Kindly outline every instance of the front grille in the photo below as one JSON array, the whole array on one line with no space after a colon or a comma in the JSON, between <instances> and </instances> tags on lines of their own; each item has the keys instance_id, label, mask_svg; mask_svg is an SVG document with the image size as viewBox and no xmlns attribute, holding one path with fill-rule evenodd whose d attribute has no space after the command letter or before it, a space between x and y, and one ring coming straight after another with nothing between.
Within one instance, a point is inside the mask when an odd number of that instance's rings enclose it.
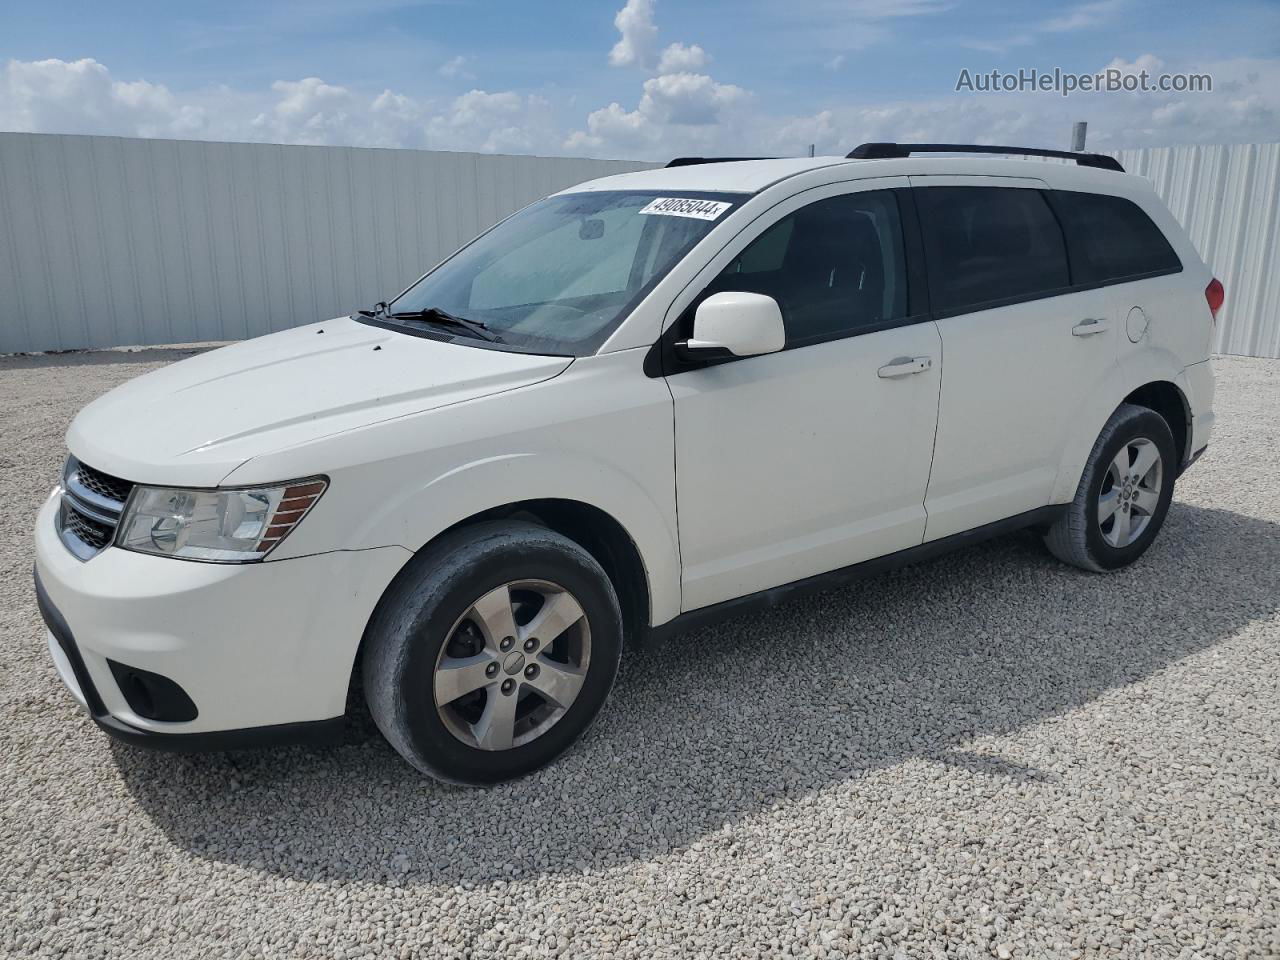
<instances>
[{"instance_id":1,"label":"front grille","mask_svg":"<svg viewBox=\"0 0 1280 960\"><path fill-rule=\"evenodd\" d=\"M100 496L122 505L126 501L132 489L133 484L97 470L79 462L77 470L80 483L88 490Z\"/></svg>"},{"instance_id":2,"label":"front grille","mask_svg":"<svg viewBox=\"0 0 1280 960\"><path fill-rule=\"evenodd\" d=\"M114 531L114 527L97 521L82 514L73 507L69 507L64 510L63 518L64 532L76 537L96 550L102 549L111 541Z\"/></svg>"},{"instance_id":3,"label":"front grille","mask_svg":"<svg viewBox=\"0 0 1280 960\"><path fill-rule=\"evenodd\" d=\"M111 543L126 501L134 484L92 468L70 457L64 470L62 499L59 514L59 534L65 546L81 560L88 560Z\"/></svg>"}]
</instances>

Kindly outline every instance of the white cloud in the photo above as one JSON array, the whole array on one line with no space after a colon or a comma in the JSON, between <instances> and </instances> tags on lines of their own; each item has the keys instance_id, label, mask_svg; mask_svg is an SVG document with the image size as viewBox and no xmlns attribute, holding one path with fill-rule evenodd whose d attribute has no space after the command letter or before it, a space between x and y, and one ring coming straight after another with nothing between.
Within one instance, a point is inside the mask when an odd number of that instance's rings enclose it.
<instances>
[{"instance_id":1,"label":"white cloud","mask_svg":"<svg viewBox=\"0 0 1280 960\"><path fill-rule=\"evenodd\" d=\"M741 120L739 108L749 99L749 93L737 85L719 83L705 74L676 73L658 75L645 81L637 109L628 112L617 101L588 115L585 131L575 131L565 140L565 148L577 152L599 152L611 156L627 156L626 151L642 150L641 157L660 156L662 152L692 152L703 149L723 140L728 129L737 129Z\"/></svg>"},{"instance_id":2,"label":"white cloud","mask_svg":"<svg viewBox=\"0 0 1280 960\"><path fill-rule=\"evenodd\" d=\"M126 83L114 81L104 65L90 58L71 62L53 59L30 62L8 60L0 79L0 130L37 130L159 137L199 136L205 125L204 111L197 105L179 103L167 88L140 80Z\"/></svg>"},{"instance_id":3,"label":"white cloud","mask_svg":"<svg viewBox=\"0 0 1280 960\"><path fill-rule=\"evenodd\" d=\"M474 89L453 100L446 109L430 119L427 126L428 144L437 149L472 149L484 152L523 153L543 152L551 148L555 137L550 103L537 95L528 96L509 91L494 93Z\"/></svg>"},{"instance_id":4,"label":"white cloud","mask_svg":"<svg viewBox=\"0 0 1280 960\"><path fill-rule=\"evenodd\" d=\"M845 54L837 54L829 59L824 63L824 67L828 70L833 71L838 71L844 66L846 59Z\"/></svg>"},{"instance_id":5,"label":"white cloud","mask_svg":"<svg viewBox=\"0 0 1280 960\"><path fill-rule=\"evenodd\" d=\"M1051 18L1040 25L1039 29L1046 32L1068 32L1096 27L1110 20L1123 4L1124 0L1096 0L1075 7L1062 15Z\"/></svg>"},{"instance_id":6,"label":"white cloud","mask_svg":"<svg viewBox=\"0 0 1280 960\"><path fill-rule=\"evenodd\" d=\"M861 19L885 19L935 14L946 11L956 5L950 0L845 0L826 6L846 15Z\"/></svg>"},{"instance_id":7,"label":"white cloud","mask_svg":"<svg viewBox=\"0 0 1280 960\"><path fill-rule=\"evenodd\" d=\"M97 60L9 62L0 67L0 130L553 154L562 153L657 160L680 154L803 154L813 142L820 153L843 154L859 142L874 140L998 141L1066 147L1073 120L1089 120L1089 146L1098 149L1153 145L1274 141L1280 126L1280 59L1242 59L1186 64L1145 52L1116 57L1106 66L1123 72L1196 70L1214 76L1212 93L1020 94L979 94L883 103L823 103L809 112L764 110L749 89L697 69L647 74L630 101L551 100L521 91L473 89L453 98L419 98L394 89L367 91L316 77L280 81L253 91L220 87L178 92L143 78L117 79Z\"/></svg>"},{"instance_id":8,"label":"white cloud","mask_svg":"<svg viewBox=\"0 0 1280 960\"><path fill-rule=\"evenodd\" d=\"M786 3L757 0L755 30L767 33L780 60L802 68L826 65L838 55L846 55L884 43L895 36L898 22L941 14L958 6L958 0L792 0Z\"/></svg>"},{"instance_id":9,"label":"white cloud","mask_svg":"<svg viewBox=\"0 0 1280 960\"><path fill-rule=\"evenodd\" d=\"M653 19L653 0L627 0L626 4L615 16L614 23L621 36L609 53L609 62L615 66L638 66L647 68L652 64L658 31Z\"/></svg>"},{"instance_id":10,"label":"white cloud","mask_svg":"<svg viewBox=\"0 0 1280 960\"><path fill-rule=\"evenodd\" d=\"M693 72L704 68L711 59L699 44L687 46L680 42L676 42L669 45L662 53L658 66L658 73L663 74L670 73Z\"/></svg>"},{"instance_id":11,"label":"white cloud","mask_svg":"<svg viewBox=\"0 0 1280 960\"><path fill-rule=\"evenodd\" d=\"M957 6L957 0L794 0L788 5L774 5L774 10L788 18L830 23L854 21L861 22L880 21L939 14Z\"/></svg>"},{"instance_id":12,"label":"white cloud","mask_svg":"<svg viewBox=\"0 0 1280 960\"><path fill-rule=\"evenodd\" d=\"M645 81L639 110L659 122L692 125L704 125L716 123L724 109L742 102L747 97L746 90L731 84L722 84L703 74L678 73L661 75Z\"/></svg>"},{"instance_id":13,"label":"white cloud","mask_svg":"<svg viewBox=\"0 0 1280 960\"><path fill-rule=\"evenodd\" d=\"M999 40L985 39L962 39L957 41L958 45L964 48L989 53L1004 53L1014 48L1030 45L1035 41L1035 37L1028 33L1020 33Z\"/></svg>"},{"instance_id":14,"label":"white cloud","mask_svg":"<svg viewBox=\"0 0 1280 960\"><path fill-rule=\"evenodd\" d=\"M645 156L651 155L657 139L649 122L638 110L629 112L615 101L606 106L589 114L586 121L587 131L575 131L565 140L565 148L576 153L589 153L604 147L608 150L618 150L621 156L627 156L629 151L641 150Z\"/></svg>"},{"instance_id":15,"label":"white cloud","mask_svg":"<svg viewBox=\"0 0 1280 960\"><path fill-rule=\"evenodd\" d=\"M462 55L457 55L447 61L439 67L437 72L442 76L451 78L470 75L465 68L468 59Z\"/></svg>"},{"instance_id":16,"label":"white cloud","mask_svg":"<svg viewBox=\"0 0 1280 960\"><path fill-rule=\"evenodd\" d=\"M1152 122L1159 126L1177 126L1180 122L1185 122L1192 110L1191 105L1184 101L1165 104L1152 111Z\"/></svg>"},{"instance_id":17,"label":"white cloud","mask_svg":"<svg viewBox=\"0 0 1280 960\"><path fill-rule=\"evenodd\" d=\"M1062 14L1036 23L1025 29L1001 38L984 37L958 40L959 45L971 49L989 53L1002 54L1014 49L1031 45L1047 34L1060 34L1095 28L1111 21L1127 0L1094 0L1074 7Z\"/></svg>"},{"instance_id":18,"label":"white cloud","mask_svg":"<svg viewBox=\"0 0 1280 960\"><path fill-rule=\"evenodd\" d=\"M492 92L476 89L448 101L422 100L388 89L372 95L314 77L275 81L268 90L246 93L218 87L181 95L145 80L115 81L105 65L87 58L79 61L8 61L0 72L0 130L270 142L545 153L554 151L564 138L554 125L551 105L541 97L512 92Z\"/></svg>"},{"instance_id":19,"label":"white cloud","mask_svg":"<svg viewBox=\"0 0 1280 960\"><path fill-rule=\"evenodd\" d=\"M1132 61L1126 61L1120 57L1116 57L1102 69L1109 71L1114 69L1125 75L1136 75L1145 71L1152 76L1159 73L1164 69L1164 61L1153 54L1147 53L1137 57Z\"/></svg>"},{"instance_id":20,"label":"white cloud","mask_svg":"<svg viewBox=\"0 0 1280 960\"><path fill-rule=\"evenodd\" d=\"M261 138L279 142L315 144L331 143L336 138L360 125L360 118L355 114L365 107L347 88L328 84L318 78L312 77L297 81L277 81L271 86L278 96L272 108L260 113L252 120L252 128L262 134ZM389 90L377 98L385 102Z\"/></svg>"},{"instance_id":21,"label":"white cloud","mask_svg":"<svg viewBox=\"0 0 1280 960\"><path fill-rule=\"evenodd\" d=\"M576 152L602 152L609 155L625 155L625 151L641 151L647 156L667 149L667 143L680 143L691 149L713 142L719 135L718 127L731 125L730 115L750 98L748 92L737 85L719 82L702 71L712 59L701 45L673 42L665 47L656 61L653 55L658 35L652 0L629 0L614 18L621 37L610 53L611 64L641 66L652 74L643 83L636 109L629 111L616 100L588 114L584 130L576 130L564 139L564 148Z\"/></svg>"},{"instance_id":22,"label":"white cloud","mask_svg":"<svg viewBox=\"0 0 1280 960\"><path fill-rule=\"evenodd\" d=\"M1280 124L1280 60L1241 60L1195 64L1195 69L1214 75L1213 94L1079 94L1068 97L1042 93L947 96L931 99L828 107L811 114L764 114L753 108L750 92L737 87L733 96L711 99L717 117L712 123L679 124L675 118L691 119L685 110L704 109L708 79L687 88L656 88L647 82L637 110L627 111L617 103L591 114L584 129L570 135L564 146L572 152L655 160L683 154L765 155L802 155L814 143L819 154L842 155L858 143L871 141L1001 142L1067 148L1074 120L1089 120L1089 148L1098 150L1183 144L1275 141ZM1166 63L1151 53L1112 61L1114 69L1159 71L1185 69L1185 65ZM667 96L684 95L680 110L662 111Z\"/></svg>"}]
</instances>

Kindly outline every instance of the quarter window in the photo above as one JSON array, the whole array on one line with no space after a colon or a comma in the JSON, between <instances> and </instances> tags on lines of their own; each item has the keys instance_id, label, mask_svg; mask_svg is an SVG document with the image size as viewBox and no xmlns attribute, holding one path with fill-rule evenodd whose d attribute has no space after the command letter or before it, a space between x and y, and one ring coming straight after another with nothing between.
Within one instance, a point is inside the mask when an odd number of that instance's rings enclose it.
<instances>
[{"instance_id":1,"label":"quarter window","mask_svg":"<svg viewBox=\"0 0 1280 960\"><path fill-rule=\"evenodd\" d=\"M933 309L940 313L957 313L1051 294L1069 287L1070 279L1062 231L1041 192L1032 189L993 187L927 187L914 190L922 220Z\"/></svg>"},{"instance_id":2,"label":"quarter window","mask_svg":"<svg viewBox=\"0 0 1280 960\"><path fill-rule=\"evenodd\" d=\"M779 303L784 319L788 346L796 346L879 328L907 316L907 297L902 235L896 199L891 191L869 191L823 199L804 207L772 225L742 251L704 291L704 297L717 292L752 292L770 295Z\"/></svg>"},{"instance_id":3,"label":"quarter window","mask_svg":"<svg viewBox=\"0 0 1280 960\"><path fill-rule=\"evenodd\" d=\"M1138 205L1122 197L1067 191L1053 191L1052 200L1067 232L1074 280L1082 284L1100 284L1147 276L1178 272L1183 266L1165 236Z\"/></svg>"}]
</instances>

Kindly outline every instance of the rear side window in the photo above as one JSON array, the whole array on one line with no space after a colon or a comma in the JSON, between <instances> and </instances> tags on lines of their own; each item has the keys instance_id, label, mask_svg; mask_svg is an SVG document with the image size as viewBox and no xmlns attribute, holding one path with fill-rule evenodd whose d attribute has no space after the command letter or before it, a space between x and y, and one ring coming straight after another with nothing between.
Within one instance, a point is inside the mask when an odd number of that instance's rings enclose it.
<instances>
[{"instance_id":1,"label":"rear side window","mask_svg":"<svg viewBox=\"0 0 1280 960\"><path fill-rule=\"evenodd\" d=\"M1182 265L1166 237L1139 206L1126 198L1069 191L1052 191L1052 200L1067 232L1074 281L1079 284L1098 284L1181 271Z\"/></svg>"},{"instance_id":2,"label":"rear side window","mask_svg":"<svg viewBox=\"0 0 1280 960\"><path fill-rule=\"evenodd\" d=\"M966 187L918 187L914 192L922 221L931 293L935 312L954 313L1049 295L1069 287L1070 279L1063 232L1041 192L1032 188Z\"/></svg>"},{"instance_id":3,"label":"rear side window","mask_svg":"<svg viewBox=\"0 0 1280 960\"><path fill-rule=\"evenodd\" d=\"M784 320L788 346L796 346L882 328L907 316L907 282L897 201L891 191L867 191L824 199L805 206L772 225L743 250L704 291L703 297L719 292L753 292L769 295L778 301Z\"/></svg>"}]
</instances>

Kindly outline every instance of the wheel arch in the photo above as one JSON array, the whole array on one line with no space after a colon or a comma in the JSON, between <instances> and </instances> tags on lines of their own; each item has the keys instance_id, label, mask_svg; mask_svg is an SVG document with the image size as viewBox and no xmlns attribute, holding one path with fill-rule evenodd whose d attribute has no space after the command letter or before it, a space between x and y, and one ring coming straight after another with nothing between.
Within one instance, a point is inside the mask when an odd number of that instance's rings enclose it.
<instances>
[{"instance_id":1,"label":"wheel arch","mask_svg":"<svg viewBox=\"0 0 1280 960\"><path fill-rule=\"evenodd\" d=\"M525 520L545 527L573 541L591 554L604 570L614 587L622 611L626 641L633 642L643 637L651 622L651 592L648 574L640 550L624 526L604 509L582 501L560 498L540 498L513 502L490 508L458 521L432 539L432 543L453 531L482 522L502 519Z\"/></svg>"},{"instance_id":2,"label":"wheel arch","mask_svg":"<svg viewBox=\"0 0 1280 960\"><path fill-rule=\"evenodd\" d=\"M1179 468L1189 460L1191 436L1191 407L1185 392L1170 380L1158 380L1149 382L1130 392L1122 402L1148 408L1161 415L1168 424L1173 435L1179 458Z\"/></svg>"},{"instance_id":3,"label":"wheel arch","mask_svg":"<svg viewBox=\"0 0 1280 960\"><path fill-rule=\"evenodd\" d=\"M1121 404L1131 403L1153 409L1167 420L1173 433L1180 460L1176 472L1189 460L1191 436L1191 409L1185 375L1168 351L1145 350L1134 352L1109 369L1107 373L1086 396L1086 401L1076 412L1071 431L1066 438L1050 503L1069 503L1074 497L1089 454L1107 421Z\"/></svg>"},{"instance_id":4,"label":"wheel arch","mask_svg":"<svg viewBox=\"0 0 1280 960\"><path fill-rule=\"evenodd\" d=\"M346 712L352 715L362 697L360 677L369 628L386 597L403 577L412 575L415 568L414 560L424 550L444 537L466 527L492 520L509 519L533 522L559 533L585 549L601 566L615 588L623 616L624 642L629 645L641 643L650 631L653 613L651 582L641 551L623 524L600 507L578 500L558 498L538 498L510 502L479 511L459 520L442 530L415 551L383 589L368 618L353 657L349 676Z\"/></svg>"}]
</instances>

